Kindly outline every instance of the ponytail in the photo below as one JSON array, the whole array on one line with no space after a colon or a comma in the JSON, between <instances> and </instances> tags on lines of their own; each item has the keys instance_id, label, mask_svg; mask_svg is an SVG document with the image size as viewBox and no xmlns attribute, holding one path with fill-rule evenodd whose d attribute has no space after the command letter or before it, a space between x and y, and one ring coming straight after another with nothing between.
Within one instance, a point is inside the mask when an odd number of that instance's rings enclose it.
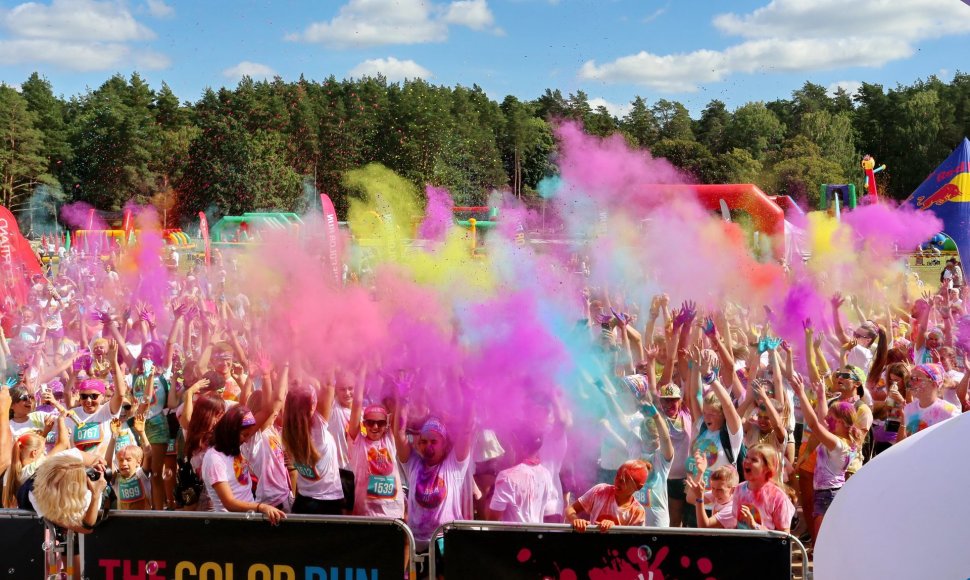
<instances>
[{"instance_id":1,"label":"ponytail","mask_svg":"<svg viewBox=\"0 0 970 580\"><path fill-rule=\"evenodd\" d=\"M2 494L2 508L17 509L18 505L16 496L19 486L23 483L20 479L23 467L23 453L45 448L45 439L36 433L30 432L21 435L15 439L13 444L11 462L6 473Z\"/></svg>"}]
</instances>

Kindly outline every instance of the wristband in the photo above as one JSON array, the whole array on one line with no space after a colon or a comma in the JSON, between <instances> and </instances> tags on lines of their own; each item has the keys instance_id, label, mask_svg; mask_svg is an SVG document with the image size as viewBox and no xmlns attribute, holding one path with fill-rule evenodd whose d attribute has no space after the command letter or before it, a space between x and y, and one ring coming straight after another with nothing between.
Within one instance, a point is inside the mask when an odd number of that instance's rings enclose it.
<instances>
[{"instance_id":1,"label":"wristband","mask_svg":"<svg viewBox=\"0 0 970 580\"><path fill-rule=\"evenodd\" d=\"M698 505L703 505L704 503L704 502L703 498L697 498L694 503Z\"/></svg>"}]
</instances>

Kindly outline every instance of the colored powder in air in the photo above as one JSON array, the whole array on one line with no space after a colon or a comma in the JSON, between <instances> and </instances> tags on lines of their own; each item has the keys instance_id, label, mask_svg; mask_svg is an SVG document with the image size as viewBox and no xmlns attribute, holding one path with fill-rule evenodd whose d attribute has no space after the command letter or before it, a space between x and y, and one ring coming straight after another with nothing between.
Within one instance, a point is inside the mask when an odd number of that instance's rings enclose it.
<instances>
[{"instance_id":1,"label":"colored powder in air","mask_svg":"<svg viewBox=\"0 0 970 580\"><path fill-rule=\"evenodd\" d=\"M426 186L427 204L425 210L425 216L418 230L419 237L429 240L438 241L443 240L448 231L454 224L453 210L454 203L450 194L447 189L430 186Z\"/></svg>"}]
</instances>

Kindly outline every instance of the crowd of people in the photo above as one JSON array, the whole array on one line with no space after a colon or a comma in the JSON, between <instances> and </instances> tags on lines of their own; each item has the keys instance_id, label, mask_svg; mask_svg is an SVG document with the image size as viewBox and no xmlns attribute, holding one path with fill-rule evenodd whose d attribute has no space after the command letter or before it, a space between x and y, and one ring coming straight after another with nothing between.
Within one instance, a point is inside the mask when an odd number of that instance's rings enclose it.
<instances>
[{"instance_id":1,"label":"crowd of people","mask_svg":"<svg viewBox=\"0 0 970 580\"><path fill-rule=\"evenodd\" d=\"M498 421L494 413L482 413L461 379L391 365L376 357L351 366L323 365L268 349L254 330L271 324L232 265L216 252L211 265L169 263L162 299L155 305L133 299L136 294L117 273L117 251L100 256L72 250L45 276L33 276L25 304L5 303L0 326L0 470L4 471L3 508L33 509L61 525L83 533L91 529L104 502L116 509L258 512L275 525L291 514L350 515L404 520L424 548L442 523L471 519L526 523L565 522L580 532L622 526L724 528L792 532L811 542L842 485L877 455L909 436L967 410L968 360L955 343L957 320L965 313L963 277L952 274L902 308L835 294L830 302L832 324L803 319L804 341L789 344L772 333L776 314L760 305L727 302L708 312L658 293L641 312L633 297L618 297L603 288L587 288L575 308L576 332L604 367L601 375L581 377L595 420L581 420L563 389L528 389L519 422Z\"/></svg>"}]
</instances>

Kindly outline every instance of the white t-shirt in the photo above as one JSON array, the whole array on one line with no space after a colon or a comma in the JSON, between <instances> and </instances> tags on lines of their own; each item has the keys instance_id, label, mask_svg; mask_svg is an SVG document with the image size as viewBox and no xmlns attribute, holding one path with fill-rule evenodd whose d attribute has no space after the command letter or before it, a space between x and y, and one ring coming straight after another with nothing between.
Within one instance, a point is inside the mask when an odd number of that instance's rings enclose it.
<instances>
[{"instance_id":1,"label":"white t-shirt","mask_svg":"<svg viewBox=\"0 0 970 580\"><path fill-rule=\"evenodd\" d=\"M245 458L241 454L234 457L222 453L213 448L207 449L202 462L202 478L211 502L211 511L222 512L228 511L221 501L214 488L215 483L224 482L228 484L234 497L239 500L250 502L254 501L249 465Z\"/></svg>"},{"instance_id":2,"label":"white t-shirt","mask_svg":"<svg viewBox=\"0 0 970 580\"><path fill-rule=\"evenodd\" d=\"M388 430L380 440L374 442L364 435L358 435L350 444L350 465L355 475L355 492L354 515L375 517L404 518L404 497L400 470L398 466L396 444L394 439Z\"/></svg>"},{"instance_id":3,"label":"white t-shirt","mask_svg":"<svg viewBox=\"0 0 970 580\"><path fill-rule=\"evenodd\" d=\"M68 428L72 430L71 442L78 449L104 457L111 440L110 420L117 415L111 412L109 403L104 403L93 414L87 414L81 406L73 409L81 425L76 424L70 418L66 420Z\"/></svg>"},{"instance_id":4,"label":"white t-shirt","mask_svg":"<svg viewBox=\"0 0 970 580\"><path fill-rule=\"evenodd\" d=\"M26 420L18 422L13 419L8 420L13 439L17 439L22 434L34 431L38 431L42 434L46 427L45 420L52 414L40 411L34 411L28 414Z\"/></svg>"},{"instance_id":5,"label":"white t-shirt","mask_svg":"<svg viewBox=\"0 0 970 580\"><path fill-rule=\"evenodd\" d=\"M552 478L555 494L555 513L561 515L564 511L564 502L561 478L561 472L567 451L567 440L565 429L559 429L558 432L554 430L545 436L542 446L539 451L539 456L541 463L549 472Z\"/></svg>"},{"instance_id":6,"label":"white t-shirt","mask_svg":"<svg viewBox=\"0 0 970 580\"><path fill-rule=\"evenodd\" d=\"M328 429L328 424L318 414L314 414L311 435L314 444L321 455L315 465L305 465L298 462L294 465L298 473L297 482L297 493L308 498L320 500L339 500L344 498L339 476L338 467L337 449L334 438Z\"/></svg>"},{"instance_id":7,"label":"white t-shirt","mask_svg":"<svg viewBox=\"0 0 970 580\"><path fill-rule=\"evenodd\" d=\"M464 461L458 461L452 452L436 467L426 467L418 453L412 452L405 466L409 484L408 511L408 523L418 541L427 542L439 526L462 518L462 491L468 472L470 458L466 457Z\"/></svg>"},{"instance_id":8,"label":"white t-shirt","mask_svg":"<svg viewBox=\"0 0 970 580\"><path fill-rule=\"evenodd\" d=\"M874 355L870 349L858 344L847 353L847 364L856 366L866 371L870 368L871 361Z\"/></svg>"},{"instance_id":9,"label":"white t-shirt","mask_svg":"<svg viewBox=\"0 0 970 580\"><path fill-rule=\"evenodd\" d=\"M251 472L257 477L257 485L255 493L255 501L275 506L288 503L290 495L290 484L289 473L285 465L283 445L280 436L274 427L270 426L263 431L257 432L241 445L241 452L249 463Z\"/></svg>"},{"instance_id":10,"label":"white t-shirt","mask_svg":"<svg viewBox=\"0 0 970 580\"><path fill-rule=\"evenodd\" d=\"M668 503L667 482L673 461L668 461L658 448L649 459L653 467L643 488L635 492L634 496L643 507L645 511L645 525L649 527L670 527Z\"/></svg>"},{"instance_id":11,"label":"white t-shirt","mask_svg":"<svg viewBox=\"0 0 970 580\"><path fill-rule=\"evenodd\" d=\"M556 493L552 478L547 468L540 463L535 465L521 463L497 473L490 505L491 510L503 512L501 521L506 522L540 524L544 523L544 516L556 515Z\"/></svg>"},{"instance_id":12,"label":"white t-shirt","mask_svg":"<svg viewBox=\"0 0 970 580\"><path fill-rule=\"evenodd\" d=\"M665 415L670 436L674 449L674 458L668 475L670 479L684 479L687 473L686 464L686 459L691 455L690 450L691 443L693 422L689 412L682 407L678 417L671 419Z\"/></svg>"},{"instance_id":13,"label":"white t-shirt","mask_svg":"<svg viewBox=\"0 0 970 580\"><path fill-rule=\"evenodd\" d=\"M336 445L338 456L338 467L342 469L350 469L349 448L347 437L347 430L350 419L351 409L343 407L338 403L334 402L328 424L328 429L333 437Z\"/></svg>"}]
</instances>

